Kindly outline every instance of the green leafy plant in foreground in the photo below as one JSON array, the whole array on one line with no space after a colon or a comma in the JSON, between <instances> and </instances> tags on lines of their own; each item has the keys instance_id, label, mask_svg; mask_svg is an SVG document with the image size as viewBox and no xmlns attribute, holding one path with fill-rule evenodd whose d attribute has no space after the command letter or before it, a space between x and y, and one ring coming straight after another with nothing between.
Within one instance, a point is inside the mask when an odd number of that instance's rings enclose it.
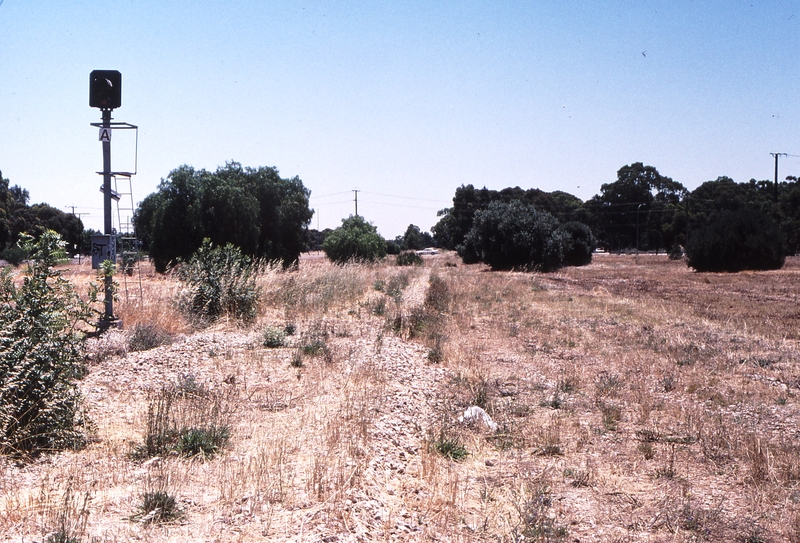
<instances>
[{"instance_id":1,"label":"green leafy plant in foreground","mask_svg":"<svg viewBox=\"0 0 800 543\"><path fill-rule=\"evenodd\" d=\"M82 300L54 266L65 257L61 238L56 232L47 230L35 242L31 236L22 236L22 245L32 258L21 286L16 288L10 268L0 271L0 452L23 454L82 446L85 441L84 431L85 423L81 410L81 395L75 381L83 375L82 352L84 334L79 327L98 313L90 306L97 298L97 287L92 288L88 301Z\"/></svg>"}]
</instances>

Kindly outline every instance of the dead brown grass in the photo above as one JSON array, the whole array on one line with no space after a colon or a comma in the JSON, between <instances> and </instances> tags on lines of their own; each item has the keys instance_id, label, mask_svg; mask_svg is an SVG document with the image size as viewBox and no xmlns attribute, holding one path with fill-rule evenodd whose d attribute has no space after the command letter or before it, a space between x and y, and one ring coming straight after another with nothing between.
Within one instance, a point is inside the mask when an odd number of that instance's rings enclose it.
<instances>
[{"instance_id":1,"label":"dead brown grass","mask_svg":"<svg viewBox=\"0 0 800 543\"><path fill-rule=\"evenodd\" d=\"M446 266L453 255L427 259L424 267L333 266L322 260L303 260L297 273L266 268L259 281L265 297L256 322L249 330L225 322L197 331L175 314L171 301L180 287L168 278L145 272L140 296L121 297L118 307L126 326L157 323L176 337L174 343L136 354L114 349L94 361L82 385L97 432L88 448L25 462L0 459L0 532L8 540L43 539L62 521L82 540L230 541L800 541L800 493L798 311L800 260L791 257L781 271L734 274L699 274L663 257L601 255L589 266L550 274L492 273L479 266ZM212 458L167 457L144 462L129 454L144 439L148 394L165 385L189 381L237 399L228 415L232 438L223 453ZM142 523L133 518L144 493L157 487L175 497L183 515L169 523ZM468 406L481 406L499 426L495 432L479 422L461 423L457 419ZM264 348L263 329L293 327L284 347ZM464 447L468 455L457 462L437 452L436 442L444 437ZM71 269L76 284L92 274ZM312 340L322 342L322 352L304 348Z\"/></svg>"}]
</instances>

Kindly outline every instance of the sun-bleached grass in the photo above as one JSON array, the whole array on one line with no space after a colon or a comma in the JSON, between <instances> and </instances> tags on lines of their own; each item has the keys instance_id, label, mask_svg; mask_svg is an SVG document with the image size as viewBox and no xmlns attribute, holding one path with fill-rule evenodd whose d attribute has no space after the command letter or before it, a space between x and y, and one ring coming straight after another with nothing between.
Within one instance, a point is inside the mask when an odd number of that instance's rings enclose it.
<instances>
[{"instance_id":1,"label":"sun-bleached grass","mask_svg":"<svg viewBox=\"0 0 800 543\"><path fill-rule=\"evenodd\" d=\"M591 265L550 274L492 273L479 266L465 266L446 254L411 268L384 264L335 266L321 259L303 259L297 272L266 266L257 280L265 295L253 328L245 329L223 322L200 331L179 320L170 301L181 286L168 277L144 275L142 300L119 301L127 334L133 324L155 321L172 331L177 341L143 353L116 352L94 362L82 384L97 431L87 449L18 464L0 458L0 533L11 539L46 537L45 508L82 511L75 497L89 496L82 535L103 540L334 541L738 541L792 541L800 535L800 456L795 429L800 416L797 309L800 261L790 258L782 271L736 274L696 274L680 263L652 256L599 255ZM131 452L145 437L148 394L188 377L210 390L235 390L235 407L226 419L231 431L228 445L214 457L138 459ZM144 494L154 490L174 495L181 519L163 524L136 522ZM456 420L471 404L484 408L498 425L497 431ZM273 347L264 346L264 329L295 330ZM441 437L463 448L457 460L436 449ZM302 348L314 338L323 340L327 355L305 354ZM73 500L64 500L68 484Z\"/></svg>"}]
</instances>

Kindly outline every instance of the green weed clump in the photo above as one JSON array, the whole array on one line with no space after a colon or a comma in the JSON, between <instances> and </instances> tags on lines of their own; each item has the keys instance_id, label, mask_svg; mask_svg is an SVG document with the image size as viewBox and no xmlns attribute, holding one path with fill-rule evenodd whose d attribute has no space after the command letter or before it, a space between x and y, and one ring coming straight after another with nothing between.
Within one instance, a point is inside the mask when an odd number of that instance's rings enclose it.
<instances>
[{"instance_id":1,"label":"green weed clump","mask_svg":"<svg viewBox=\"0 0 800 543\"><path fill-rule=\"evenodd\" d=\"M429 447L433 451L442 456L457 462L466 459L469 453L458 437L450 435L442 428L439 432L438 436L431 440Z\"/></svg>"},{"instance_id":2,"label":"green weed clump","mask_svg":"<svg viewBox=\"0 0 800 543\"><path fill-rule=\"evenodd\" d=\"M183 511L180 508L175 497L164 490L155 490L146 492L142 494L140 503L137 507L137 513L131 519L147 524L156 524L165 523L180 519L183 515Z\"/></svg>"},{"instance_id":3,"label":"green weed clump","mask_svg":"<svg viewBox=\"0 0 800 543\"><path fill-rule=\"evenodd\" d=\"M263 346L270 348L277 348L285 346L286 340L286 333L284 329L273 327L267 327L263 333Z\"/></svg>"},{"instance_id":4,"label":"green weed clump","mask_svg":"<svg viewBox=\"0 0 800 543\"><path fill-rule=\"evenodd\" d=\"M229 243L223 247L215 247L207 238L188 262L176 268L176 277L184 283L185 289L178 301L178 307L185 315L207 321L213 321L225 316L238 320L249 322L255 319L260 290L256 284L257 266L238 248Z\"/></svg>"},{"instance_id":5,"label":"green weed clump","mask_svg":"<svg viewBox=\"0 0 800 543\"><path fill-rule=\"evenodd\" d=\"M134 456L141 458L159 457L172 452L188 457L199 455L210 457L222 451L230 437L230 426L227 422L228 413L225 399L222 394L208 390L204 387L195 385L193 379L189 388L169 386L151 394L148 403L147 425L144 440L134 451Z\"/></svg>"}]
</instances>

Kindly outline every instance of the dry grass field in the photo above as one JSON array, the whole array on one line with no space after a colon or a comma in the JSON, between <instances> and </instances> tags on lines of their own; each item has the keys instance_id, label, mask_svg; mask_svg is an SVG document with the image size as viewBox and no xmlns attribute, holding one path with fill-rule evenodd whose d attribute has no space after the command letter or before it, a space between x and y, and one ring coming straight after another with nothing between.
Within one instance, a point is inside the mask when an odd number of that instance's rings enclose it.
<instances>
[{"instance_id":1,"label":"dry grass field","mask_svg":"<svg viewBox=\"0 0 800 543\"><path fill-rule=\"evenodd\" d=\"M88 375L81 382L92 438L85 450L48 455L28 461L0 458L0 541L146 541L150 542L219 541L365 542L369 541L614 542L726 541L746 543L800 541L800 353L800 260L791 257L782 271L701 275L665 257L597 255L591 265L550 274L488 272L484 266L463 266L452 253L426 259L423 267L332 266L322 259L304 258L297 272L266 271L258 278L263 297L256 322L244 327L228 321L198 330L172 307L180 285L145 269L142 287L131 279L117 306L125 327L89 343ZM225 429L228 443L215 454L147 453L148 438L158 429L159 417ZM136 325L148 325L172 340L149 350L131 350ZM480 406L498 426L494 430L480 420L458 420L469 406ZM66 268L65 274L79 284L92 275L86 266Z\"/></svg>"}]
</instances>

